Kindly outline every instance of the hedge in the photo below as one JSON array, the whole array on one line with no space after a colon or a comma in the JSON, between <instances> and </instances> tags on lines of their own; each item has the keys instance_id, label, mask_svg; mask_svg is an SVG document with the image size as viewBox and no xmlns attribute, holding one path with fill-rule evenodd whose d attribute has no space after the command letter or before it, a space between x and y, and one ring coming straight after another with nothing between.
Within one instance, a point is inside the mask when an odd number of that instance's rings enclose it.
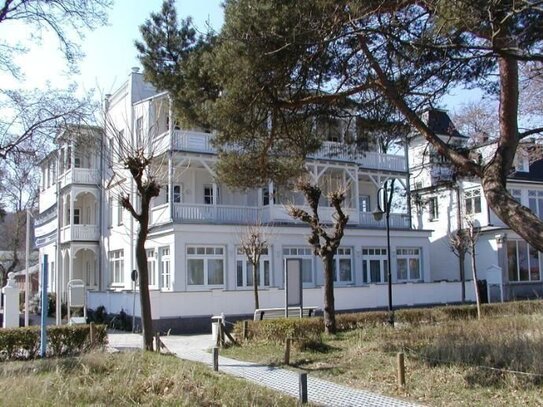
<instances>
[{"instance_id":1,"label":"hedge","mask_svg":"<svg viewBox=\"0 0 543 407\"><path fill-rule=\"evenodd\" d=\"M71 326L66 325L62 326L53 326L47 327L47 343L46 356L55 357L59 356L76 355L87 351L91 348L90 337L90 325L77 325ZM0 329L0 360L27 359L32 359L38 357L40 348L40 327L36 326L29 327ZM107 343L107 334L105 325L95 325L95 337L93 346L98 347L104 347Z\"/></svg>"},{"instance_id":2,"label":"hedge","mask_svg":"<svg viewBox=\"0 0 543 407\"><path fill-rule=\"evenodd\" d=\"M259 321L248 321L248 330L247 334L249 340L283 343L288 336L301 346L308 343L320 341L320 336L324 331L324 325L322 317L313 317L315 318L291 319L282 318ZM395 311L395 321L399 324L419 325L424 324L435 324L455 320L473 319L477 317L477 310L475 305L458 305L427 308L416 308L402 309ZM347 331L362 328L386 325L389 315L387 311L370 311L354 313L336 314L336 327L338 332ZM482 316L489 317L502 315L530 314L543 312L543 300L528 300L515 302L482 304ZM234 327L234 333L238 339L242 337L243 322L239 320Z\"/></svg>"}]
</instances>

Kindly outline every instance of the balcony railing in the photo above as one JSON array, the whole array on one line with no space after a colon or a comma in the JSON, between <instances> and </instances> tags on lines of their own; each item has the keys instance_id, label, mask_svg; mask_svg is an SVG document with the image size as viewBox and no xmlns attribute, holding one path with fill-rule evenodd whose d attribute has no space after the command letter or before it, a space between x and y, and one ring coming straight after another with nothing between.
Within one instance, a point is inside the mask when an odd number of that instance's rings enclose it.
<instances>
[{"instance_id":1,"label":"balcony railing","mask_svg":"<svg viewBox=\"0 0 543 407\"><path fill-rule=\"evenodd\" d=\"M59 182L61 183L61 187L74 183L79 184L94 185L98 185L100 182L100 174L98 169L80 168L72 168L59 176Z\"/></svg>"},{"instance_id":2,"label":"balcony railing","mask_svg":"<svg viewBox=\"0 0 543 407\"><path fill-rule=\"evenodd\" d=\"M268 223L295 223L296 221L289 215L286 207L282 205L277 205L258 207L253 207L222 205L190 204L173 204L173 221L187 223L245 224L254 224L259 222ZM385 227L385 220L376 221L371 212L360 212L355 208L344 208L344 212L349 216L349 224L380 229ZM170 222L170 209L168 203L151 208L151 224L155 225ZM409 215L392 213L390 217L390 227L397 229L409 229ZM322 221L326 223L332 223L334 211L331 207L319 207L319 214Z\"/></svg>"},{"instance_id":3,"label":"balcony railing","mask_svg":"<svg viewBox=\"0 0 543 407\"><path fill-rule=\"evenodd\" d=\"M333 142L324 142L320 150L310 156L312 158L355 163L364 168L391 171L405 172L407 168L406 160L404 156L369 152L362 153L357 151L354 146ZM173 136L173 149L180 151L184 151L215 154L217 150L213 147L211 142L213 135L209 133L179 130L175 130Z\"/></svg>"},{"instance_id":4,"label":"balcony railing","mask_svg":"<svg viewBox=\"0 0 543 407\"><path fill-rule=\"evenodd\" d=\"M407 214L390 213L389 223L391 228L398 229L409 229L410 226L409 221L409 215ZM367 226L375 228L386 228L386 221L384 218L379 221L375 220L372 212L360 212L360 225Z\"/></svg>"},{"instance_id":5,"label":"balcony railing","mask_svg":"<svg viewBox=\"0 0 543 407\"><path fill-rule=\"evenodd\" d=\"M98 241L100 236L99 225L72 225L68 226L62 227L60 232L61 238L61 243L72 241Z\"/></svg>"}]
</instances>

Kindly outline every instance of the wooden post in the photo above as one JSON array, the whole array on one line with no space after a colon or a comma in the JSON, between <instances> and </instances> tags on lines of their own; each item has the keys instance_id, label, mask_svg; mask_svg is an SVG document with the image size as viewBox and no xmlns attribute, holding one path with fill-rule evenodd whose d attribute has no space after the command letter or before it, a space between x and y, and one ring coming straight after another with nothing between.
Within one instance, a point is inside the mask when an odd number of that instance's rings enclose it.
<instances>
[{"instance_id":1,"label":"wooden post","mask_svg":"<svg viewBox=\"0 0 543 407\"><path fill-rule=\"evenodd\" d=\"M404 353L400 351L397 355L397 359L398 377L398 386L400 387L404 387L405 385L405 370L404 357Z\"/></svg>"},{"instance_id":2,"label":"wooden post","mask_svg":"<svg viewBox=\"0 0 543 407\"><path fill-rule=\"evenodd\" d=\"M243 322L243 331L242 329L243 336L242 334L243 340L246 340L248 337L248 322L249 321L245 320Z\"/></svg>"},{"instance_id":3,"label":"wooden post","mask_svg":"<svg viewBox=\"0 0 543 407\"><path fill-rule=\"evenodd\" d=\"M95 328L95 324L94 322L90 322L89 327L89 333L90 347L93 348L95 347L96 335Z\"/></svg>"},{"instance_id":4,"label":"wooden post","mask_svg":"<svg viewBox=\"0 0 543 407\"><path fill-rule=\"evenodd\" d=\"M307 373L305 372L300 372L299 375L299 404L302 405L307 403L308 402L307 381Z\"/></svg>"},{"instance_id":5,"label":"wooden post","mask_svg":"<svg viewBox=\"0 0 543 407\"><path fill-rule=\"evenodd\" d=\"M216 346L215 345L212 349L213 365L213 369L214 371L218 371L219 363L219 348Z\"/></svg>"},{"instance_id":6,"label":"wooden post","mask_svg":"<svg viewBox=\"0 0 543 407\"><path fill-rule=\"evenodd\" d=\"M218 327L218 331L217 335L216 346L220 347L221 345L222 347L222 342L223 334L222 332L223 328L222 324L219 320Z\"/></svg>"},{"instance_id":7,"label":"wooden post","mask_svg":"<svg viewBox=\"0 0 543 407\"><path fill-rule=\"evenodd\" d=\"M159 332L156 332L155 337L155 350L156 352L160 352L160 341Z\"/></svg>"},{"instance_id":8,"label":"wooden post","mask_svg":"<svg viewBox=\"0 0 543 407\"><path fill-rule=\"evenodd\" d=\"M289 337L287 337L285 343L284 364L287 365L291 364L290 363L290 357L291 343L292 339Z\"/></svg>"}]
</instances>

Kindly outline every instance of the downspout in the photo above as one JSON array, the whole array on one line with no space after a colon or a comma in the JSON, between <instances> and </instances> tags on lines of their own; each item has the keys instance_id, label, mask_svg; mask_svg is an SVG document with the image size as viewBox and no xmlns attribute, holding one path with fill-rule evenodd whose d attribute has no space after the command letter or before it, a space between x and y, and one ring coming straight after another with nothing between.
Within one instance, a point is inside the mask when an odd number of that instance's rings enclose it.
<instances>
[{"instance_id":1,"label":"downspout","mask_svg":"<svg viewBox=\"0 0 543 407\"><path fill-rule=\"evenodd\" d=\"M169 120L168 124L169 140L168 163L168 182L167 199L169 204L170 214L170 219L173 223L174 219L173 192L173 184L172 186L173 178L173 150L174 128L174 122L175 120L173 110L172 100L170 95L168 95L168 104L169 102L168 110Z\"/></svg>"}]
</instances>

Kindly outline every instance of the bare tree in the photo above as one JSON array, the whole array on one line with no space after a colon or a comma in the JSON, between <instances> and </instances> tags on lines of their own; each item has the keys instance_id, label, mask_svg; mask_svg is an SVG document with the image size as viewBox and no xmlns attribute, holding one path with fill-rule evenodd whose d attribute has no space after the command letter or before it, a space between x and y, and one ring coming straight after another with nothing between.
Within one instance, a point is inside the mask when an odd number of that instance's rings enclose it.
<instances>
[{"instance_id":1,"label":"bare tree","mask_svg":"<svg viewBox=\"0 0 543 407\"><path fill-rule=\"evenodd\" d=\"M466 229L460 229L455 230L449 234L449 246L452 252L458 257L459 261L459 272L461 284L461 302L464 303L466 298L465 285L465 257L469 247L469 242Z\"/></svg>"},{"instance_id":2,"label":"bare tree","mask_svg":"<svg viewBox=\"0 0 543 407\"><path fill-rule=\"evenodd\" d=\"M112 6L112 0L5 0L3 5L0 5L0 24L5 25L15 22L19 22L28 25L34 41L41 39L42 31L52 32L58 39L62 51L71 67L75 69L75 64L82 55L80 47L71 38L74 32L81 39L84 35L84 31L94 29L107 23L107 17L106 10ZM25 46L0 39L0 70L8 72L16 77L20 77L20 68L14 61L14 57L28 51Z\"/></svg>"},{"instance_id":3,"label":"bare tree","mask_svg":"<svg viewBox=\"0 0 543 407\"><path fill-rule=\"evenodd\" d=\"M480 232L476 228L473 221L470 219L466 219L467 226L465 234L467 239L468 249L471 258L472 270L472 275L474 287L476 301L477 311L477 316L480 321L481 318L481 309L480 292L479 292L476 262L476 248L479 237Z\"/></svg>"},{"instance_id":4,"label":"bare tree","mask_svg":"<svg viewBox=\"0 0 543 407\"><path fill-rule=\"evenodd\" d=\"M267 252L269 243L269 228L258 222L254 224L249 225L241 232L240 241L240 246L242 251L247 257L252 267L252 276L255 310L259 308L259 298L258 287L260 283L260 262L261 256Z\"/></svg>"},{"instance_id":5,"label":"bare tree","mask_svg":"<svg viewBox=\"0 0 543 407\"><path fill-rule=\"evenodd\" d=\"M320 220L318 208L322 192L319 186L311 184L308 180L302 178L297 181L297 189L302 192L309 207L310 211L308 212L301 208L290 205L288 208L289 215L309 225L311 230L308 240L313 249L314 254L320 257L323 263L324 269L324 316L325 332L328 334L336 334L336 328L334 290L334 257L343 237L345 228L349 218L343 211L342 206L346 198L347 188L343 188L329 193L327 197L334 210L332 230L328 230L328 227Z\"/></svg>"},{"instance_id":6,"label":"bare tree","mask_svg":"<svg viewBox=\"0 0 543 407\"><path fill-rule=\"evenodd\" d=\"M110 172L110 179L108 183L109 192L130 215L137 221L139 228L137 234L135 251L139 285L144 349L153 350L153 340L151 306L149 295L149 279L147 259L145 246L150 229L151 200L159 195L162 183L166 177L163 171L165 155L158 154L152 141L156 123L150 123L147 131L137 128L134 134L120 131L108 117L105 124L107 150L106 154ZM123 128L131 129L130 125Z\"/></svg>"}]
</instances>

